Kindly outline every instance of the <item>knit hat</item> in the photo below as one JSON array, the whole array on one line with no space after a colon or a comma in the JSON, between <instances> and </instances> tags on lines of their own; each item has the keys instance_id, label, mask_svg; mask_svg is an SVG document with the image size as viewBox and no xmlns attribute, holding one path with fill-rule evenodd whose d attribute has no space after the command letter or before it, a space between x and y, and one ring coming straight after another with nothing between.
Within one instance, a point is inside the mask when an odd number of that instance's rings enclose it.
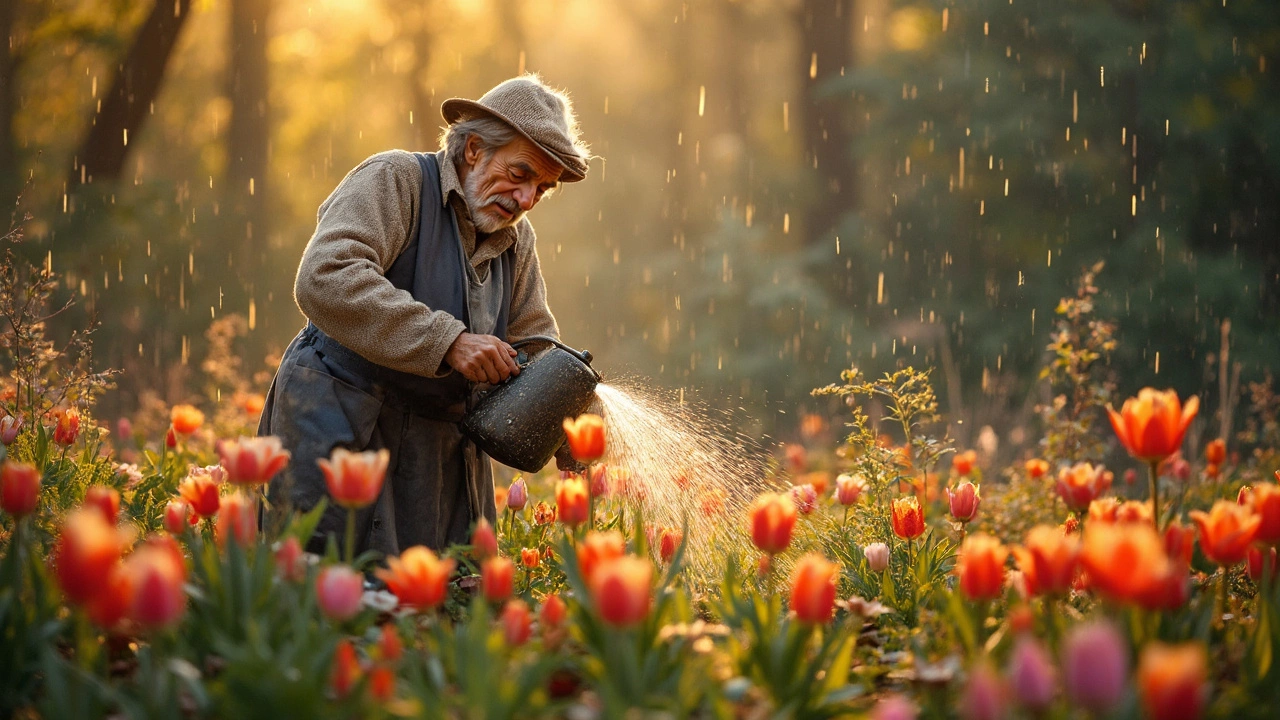
<instances>
[{"instance_id":1,"label":"knit hat","mask_svg":"<svg viewBox=\"0 0 1280 720\"><path fill-rule=\"evenodd\" d=\"M485 116L493 117L504 122L542 149L564 167L560 182L574 182L584 180L588 167L586 148L578 143L576 122L568 98L543 84L536 76L526 75L502 82L487 92L477 101L460 98L447 99L441 106L442 117L451 125L460 121Z\"/></svg>"}]
</instances>

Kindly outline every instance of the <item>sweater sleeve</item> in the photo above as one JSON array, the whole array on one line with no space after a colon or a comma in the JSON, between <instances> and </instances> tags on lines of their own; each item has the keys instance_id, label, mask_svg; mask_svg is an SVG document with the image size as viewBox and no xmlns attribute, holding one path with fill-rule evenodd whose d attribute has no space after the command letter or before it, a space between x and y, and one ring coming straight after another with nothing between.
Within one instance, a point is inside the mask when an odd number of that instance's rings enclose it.
<instances>
[{"instance_id":1,"label":"sweater sleeve","mask_svg":"<svg viewBox=\"0 0 1280 720\"><path fill-rule=\"evenodd\" d=\"M511 314L508 325L508 339L512 341L534 335L548 335L559 339L559 328L547 302L545 283L541 273L536 247L536 236L531 225L526 220L519 230L516 246L516 264L513 283Z\"/></svg>"},{"instance_id":2,"label":"sweater sleeve","mask_svg":"<svg viewBox=\"0 0 1280 720\"><path fill-rule=\"evenodd\" d=\"M410 154L396 151L374 155L352 170L320 207L317 227L303 254L295 284L295 300L305 316L329 336L369 360L392 369L434 378L452 371L443 364L444 355L466 325L445 311L434 311L396 287L384 275L406 246L418 215L422 178L419 164Z\"/></svg>"}]
</instances>

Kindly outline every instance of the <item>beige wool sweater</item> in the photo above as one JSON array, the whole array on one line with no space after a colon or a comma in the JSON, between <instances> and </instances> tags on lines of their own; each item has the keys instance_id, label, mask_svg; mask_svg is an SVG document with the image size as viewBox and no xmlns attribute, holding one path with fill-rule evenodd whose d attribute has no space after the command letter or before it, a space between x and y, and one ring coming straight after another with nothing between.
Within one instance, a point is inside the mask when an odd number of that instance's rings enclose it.
<instances>
[{"instance_id":1,"label":"beige wool sweater","mask_svg":"<svg viewBox=\"0 0 1280 720\"><path fill-rule=\"evenodd\" d=\"M420 212L422 172L417 158L409 151L395 150L373 155L351 170L319 208L317 228L304 251L295 282L295 300L302 313L326 334L367 359L392 369L435 378L453 371L443 361L448 348L467 327L448 312L431 309L388 281L384 274L412 240ZM508 330L508 341L541 334L559 337L558 327L546 301L546 291L536 251L534 230L526 217L515 226L487 236L477 234L466 207L456 169L441 151L436 154L441 173L440 207L455 212L464 250L481 279L487 277L491 261L515 244L514 275Z\"/></svg>"}]
</instances>

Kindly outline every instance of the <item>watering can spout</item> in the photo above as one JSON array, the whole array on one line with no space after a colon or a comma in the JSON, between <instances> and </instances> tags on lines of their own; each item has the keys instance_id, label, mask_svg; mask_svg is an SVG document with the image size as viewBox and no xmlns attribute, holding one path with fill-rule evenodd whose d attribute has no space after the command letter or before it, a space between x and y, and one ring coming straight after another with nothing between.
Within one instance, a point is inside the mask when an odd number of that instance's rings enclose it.
<instances>
[{"instance_id":1,"label":"watering can spout","mask_svg":"<svg viewBox=\"0 0 1280 720\"><path fill-rule=\"evenodd\" d=\"M566 417L575 417L585 411L593 399L601 376L591 365L593 358L590 352L577 350L549 336L529 336L511 344L516 349L535 343L547 343L552 347L530 358L521 353L519 374L484 392L473 402L460 425L461 431L489 456L501 463L526 472L536 472L546 464L565 441L562 423Z\"/></svg>"}]
</instances>

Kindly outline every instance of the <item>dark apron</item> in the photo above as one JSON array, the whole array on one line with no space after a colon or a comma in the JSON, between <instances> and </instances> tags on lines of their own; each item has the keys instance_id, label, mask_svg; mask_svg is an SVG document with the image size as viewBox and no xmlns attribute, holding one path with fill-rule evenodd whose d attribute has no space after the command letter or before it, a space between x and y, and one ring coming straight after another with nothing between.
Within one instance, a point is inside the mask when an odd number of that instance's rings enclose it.
<instances>
[{"instance_id":1,"label":"dark apron","mask_svg":"<svg viewBox=\"0 0 1280 720\"><path fill-rule=\"evenodd\" d=\"M337 446L354 451L387 448L391 457L384 486L377 503L356 513L356 553L371 549L391 555L418 544L437 550L468 542L471 526L481 515L496 523L492 473L488 457L460 433L457 425L466 411L472 387L456 371L442 378L428 378L398 371L370 362L309 323L287 348L267 396L257 434L278 436L293 455L286 471L270 483L265 524L278 527L292 512L309 510L328 493L316 459L327 458ZM387 280L433 310L444 310L465 323L469 332L506 338L514 270L514 247L490 261L486 278L480 278L464 253L454 212L442 204L439 171L434 154L417 154L423 173L417 241L411 242L386 272ZM348 511L331 504L306 549L322 553L328 537L344 538Z\"/></svg>"}]
</instances>

